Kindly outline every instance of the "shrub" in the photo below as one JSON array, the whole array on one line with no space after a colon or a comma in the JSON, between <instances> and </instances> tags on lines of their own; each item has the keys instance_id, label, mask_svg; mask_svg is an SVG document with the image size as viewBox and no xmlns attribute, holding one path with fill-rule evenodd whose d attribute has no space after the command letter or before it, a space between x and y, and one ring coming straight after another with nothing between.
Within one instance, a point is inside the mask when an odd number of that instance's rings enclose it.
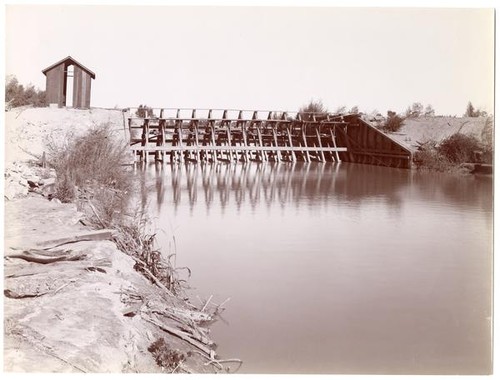
<instances>
[{"instance_id":1,"label":"shrub","mask_svg":"<svg viewBox=\"0 0 500 380\"><path fill-rule=\"evenodd\" d=\"M389 110L388 112L387 110L387 119L384 125L383 124L383 129L386 131L392 132L396 132L400 130L403 124L404 120L405 119L396 114L398 113Z\"/></svg>"},{"instance_id":2,"label":"shrub","mask_svg":"<svg viewBox=\"0 0 500 380\"><path fill-rule=\"evenodd\" d=\"M98 212L101 224L110 223L116 211L122 211L126 204L126 196L130 187L127 170L122 166L127 159L127 146L119 144L113 140L108 124L103 124L92 129L83 135L78 137L68 135L62 144L50 143L48 147L48 162L56 171L58 179L56 187L60 188L58 198L62 201L74 199L75 195L71 196L71 188L78 187L81 196L91 201L95 206Z\"/></svg>"},{"instance_id":3,"label":"shrub","mask_svg":"<svg viewBox=\"0 0 500 380\"><path fill-rule=\"evenodd\" d=\"M437 150L442 155L447 158L450 162L454 163L475 162L476 160L476 153L482 151L482 146L477 138L459 133L456 133L442 141Z\"/></svg>"},{"instance_id":4,"label":"shrub","mask_svg":"<svg viewBox=\"0 0 500 380\"><path fill-rule=\"evenodd\" d=\"M136 112L136 115L141 118L151 118L156 117L152 108L147 106L148 105L143 105L141 104L138 108Z\"/></svg>"},{"instance_id":5,"label":"shrub","mask_svg":"<svg viewBox=\"0 0 500 380\"><path fill-rule=\"evenodd\" d=\"M328 111L321 101L313 101L311 100L308 104L304 106L299 109L299 114L302 120L307 121L312 121L314 117L313 118L313 114L318 119L322 119L326 118Z\"/></svg>"},{"instance_id":6,"label":"shrub","mask_svg":"<svg viewBox=\"0 0 500 380\"><path fill-rule=\"evenodd\" d=\"M418 170L419 169L425 169L433 171L444 172L450 171L453 166L448 159L440 154L434 149L422 149L424 150L417 151L414 156L414 162Z\"/></svg>"},{"instance_id":7,"label":"shrub","mask_svg":"<svg viewBox=\"0 0 500 380\"><path fill-rule=\"evenodd\" d=\"M26 105L31 105L35 107L43 107L47 105L45 97L45 91L41 91L37 89L31 84L25 88L22 84L19 84L17 78L14 76L9 76L6 81L5 96L5 100L6 104L10 107L18 107Z\"/></svg>"},{"instance_id":8,"label":"shrub","mask_svg":"<svg viewBox=\"0 0 500 380\"><path fill-rule=\"evenodd\" d=\"M186 355L177 349L173 349L165 342L164 338L159 338L148 347L148 351L152 354L158 366L159 366L170 372L176 371L182 362L186 361Z\"/></svg>"},{"instance_id":9,"label":"shrub","mask_svg":"<svg viewBox=\"0 0 500 380\"><path fill-rule=\"evenodd\" d=\"M59 199L63 203L69 203L74 201L76 197L76 190L74 182L71 177L72 176L68 173L62 175L55 188L55 197Z\"/></svg>"},{"instance_id":10,"label":"shrub","mask_svg":"<svg viewBox=\"0 0 500 380\"><path fill-rule=\"evenodd\" d=\"M424 109L422 104L418 102L414 102L411 107L409 106L405 112L407 118L417 118L421 116L423 112L423 108Z\"/></svg>"}]
</instances>

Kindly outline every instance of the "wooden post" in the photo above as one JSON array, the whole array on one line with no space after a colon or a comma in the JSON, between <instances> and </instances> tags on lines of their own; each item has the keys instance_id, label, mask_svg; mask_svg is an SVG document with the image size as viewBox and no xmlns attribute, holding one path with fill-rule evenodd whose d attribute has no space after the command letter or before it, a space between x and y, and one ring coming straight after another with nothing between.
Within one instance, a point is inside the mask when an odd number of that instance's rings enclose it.
<instances>
[{"instance_id":1,"label":"wooden post","mask_svg":"<svg viewBox=\"0 0 500 380\"><path fill-rule=\"evenodd\" d=\"M272 129L274 141L275 146L278 147L278 142L276 130L276 124L275 124ZM277 148L277 150L276 152L278 161L282 161L282 158L281 153Z\"/></svg>"},{"instance_id":2,"label":"wooden post","mask_svg":"<svg viewBox=\"0 0 500 380\"><path fill-rule=\"evenodd\" d=\"M211 135L212 141L212 145L214 148L214 150L212 152L213 162L217 162L218 159L217 154L216 142L215 135L215 131L214 122L212 121L210 121Z\"/></svg>"},{"instance_id":3,"label":"wooden post","mask_svg":"<svg viewBox=\"0 0 500 380\"><path fill-rule=\"evenodd\" d=\"M150 134L149 127L149 120L147 117L145 120L144 118L143 130L142 141L141 145L146 149L149 142L149 132ZM144 149L142 152L142 158L144 162L148 162L148 152Z\"/></svg>"},{"instance_id":4,"label":"wooden post","mask_svg":"<svg viewBox=\"0 0 500 380\"><path fill-rule=\"evenodd\" d=\"M287 127L287 133L289 142L289 146L293 149L293 143L291 135L290 129L291 128ZM296 162L296 154L294 150L291 150L291 156L292 162Z\"/></svg>"},{"instance_id":5,"label":"wooden post","mask_svg":"<svg viewBox=\"0 0 500 380\"><path fill-rule=\"evenodd\" d=\"M337 128L335 126L332 130L331 128L331 133L334 149L335 147L335 153L336 161L340 163L341 162L338 151L337 152L336 138L333 129Z\"/></svg>"},{"instance_id":6,"label":"wooden post","mask_svg":"<svg viewBox=\"0 0 500 380\"><path fill-rule=\"evenodd\" d=\"M194 120L192 121L195 135L195 140L196 152L197 162L200 162L200 154L199 145L198 126L198 121L196 120Z\"/></svg>"},{"instance_id":7,"label":"wooden post","mask_svg":"<svg viewBox=\"0 0 500 380\"><path fill-rule=\"evenodd\" d=\"M259 122L256 127L257 128L257 132L259 141L259 144L261 148L263 147L262 134L261 136L260 125L261 123ZM263 162L267 161L265 153L263 149L261 149L261 154L262 160Z\"/></svg>"},{"instance_id":8,"label":"wooden post","mask_svg":"<svg viewBox=\"0 0 500 380\"><path fill-rule=\"evenodd\" d=\"M247 162L249 161L249 155L248 157L249 152L248 150L249 146L247 136L247 123L243 121L239 121L239 122L241 126L243 143L244 149L243 153L244 161ZM238 119L241 120L242 118L242 112L241 110Z\"/></svg>"},{"instance_id":9,"label":"wooden post","mask_svg":"<svg viewBox=\"0 0 500 380\"><path fill-rule=\"evenodd\" d=\"M176 117L177 121L178 135L178 140L180 148L178 155L179 155L179 160L182 164L184 161L184 155L185 149L184 151L183 136L183 121L180 116L180 109L177 109Z\"/></svg>"},{"instance_id":10,"label":"wooden post","mask_svg":"<svg viewBox=\"0 0 500 380\"><path fill-rule=\"evenodd\" d=\"M304 145L307 149L308 146L307 144L306 131L306 123L303 123L301 128L302 130L302 136ZM306 150L305 153L305 158L306 162L310 162L310 158L308 150Z\"/></svg>"},{"instance_id":11,"label":"wooden post","mask_svg":"<svg viewBox=\"0 0 500 380\"><path fill-rule=\"evenodd\" d=\"M164 120L160 120L159 122L158 131L156 142L156 146L159 147L163 147L164 143L164 125L165 121ZM155 161L163 160L163 155L164 151L162 150L156 149L155 154Z\"/></svg>"},{"instance_id":12,"label":"wooden post","mask_svg":"<svg viewBox=\"0 0 500 380\"><path fill-rule=\"evenodd\" d=\"M225 123L227 137L227 141L230 148L232 145L231 142L231 134L230 121L227 121L227 110L224 110L222 119L221 124L222 127ZM228 151L228 153L230 161L233 161L233 153L231 149L231 148Z\"/></svg>"},{"instance_id":13,"label":"wooden post","mask_svg":"<svg viewBox=\"0 0 500 380\"><path fill-rule=\"evenodd\" d=\"M319 128L317 126L316 129L317 138L318 138L319 147L322 148L321 137L319 132ZM325 162L325 158L324 153L321 149L320 153L322 161L323 162Z\"/></svg>"}]
</instances>

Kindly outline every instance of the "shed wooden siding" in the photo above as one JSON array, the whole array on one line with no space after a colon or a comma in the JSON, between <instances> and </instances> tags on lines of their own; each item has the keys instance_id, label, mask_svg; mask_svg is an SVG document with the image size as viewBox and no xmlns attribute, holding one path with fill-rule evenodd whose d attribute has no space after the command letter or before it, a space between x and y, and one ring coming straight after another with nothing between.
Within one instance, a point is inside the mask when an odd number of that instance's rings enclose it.
<instances>
[{"instance_id":1,"label":"shed wooden siding","mask_svg":"<svg viewBox=\"0 0 500 380\"><path fill-rule=\"evenodd\" d=\"M69 66L73 66L73 78L68 80L73 80L73 96L72 107L77 108L86 109L90 108L91 88L91 80L95 78L95 74L87 68L75 60L69 56L41 71L46 75L46 93L48 104L56 104L60 107L66 106L67 88L68 75L67 71Z\"/></svg>"},{"instance_id":2,"label":"shed wooden siding","mask_svg":"<svg viewBox=\"0 0 500 380\"><path fill-rule=\"evenodd\" d=\"M65 71L64 65L59 65L46 72L46 92L47 102L50 104L56 104L60 107L63 107L65 103L65 85L66 83L64 69Z\"/></svg>"},{"instance_id":3,"label":"shed wooden siding","mask_svg":"<svg viewBox=\"0 0 500 380\"><path fill-rule=\"evenodd\" d=\"M84 108L82 109L90 108L91 81L91 76L86 72L79 67L74 64L74 68L73 101L73 107L76 108Z\"/></svg>"}]
</instances>

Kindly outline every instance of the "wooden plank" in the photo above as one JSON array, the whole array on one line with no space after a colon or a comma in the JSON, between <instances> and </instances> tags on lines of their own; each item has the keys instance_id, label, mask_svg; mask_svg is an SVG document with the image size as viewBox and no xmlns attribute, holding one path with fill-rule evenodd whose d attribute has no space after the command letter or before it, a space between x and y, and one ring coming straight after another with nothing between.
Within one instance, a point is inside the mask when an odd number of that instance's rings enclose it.
<instances>
[{"instance_id":1,"label":"wooden plank","mask_svg":"<svg viewBox=\"0 0 500 380\"><path fill-rule=\"evenodd\" d=\"M336 137L333 130L331 130L331 135L333 143L334 148L337 149L336 141ZM338 152L338 150L333 151L335 152L336 162L341 162Z\"/></svg>"},{"instance_id":2,"label":"wooden plank","mask_svg":"<svg viewBox=\"0 0 500 380\"><path fill-rule=\"evenodd\" d=\"M36 246L43 249L47 249L70 243L82 241L107 240L111 240L115 231L110 229L102 229L104 230L92 231L86 232L75 235L68 236L56 239L48 240L35 243L35 247Z\"/></svg>"},{"instance_id":3,"label":"wooden plank","mask_svg":"<svg viewBox=\"0 0 500 380\"><path fill-rule=\"evenodd\" d=\"M320 134L318 128L316 128L316 132L318 141L319 147L322 148L322 146ZM325 161L324 151L321 150L319 151L321 155L322 162L326 162Z\"/></svg>"},{"instance_id":4,"label":"wooden plank","mask_svg":"<svg viewBox=\"0 0 500 380\"><path fill-rule=\"evenodd\" d=\"M148 147L140 147L134 148L134 150L152 152L159 150L177 152L186 150L190 150L194 151L199 150L205 150L222 151L226 150L239 151L261 151L265 152L277 150L281 151L310 152L317 152L321 151L326 152L346 152L349 150L344 147L307 147L299 146L295 147L281 146L278 147L270 146L232 146L210 145L198 146L200 147L190 146L189 148L176 146L170 146L156 147L152 146Z\"/></svg>"}]
</instances>

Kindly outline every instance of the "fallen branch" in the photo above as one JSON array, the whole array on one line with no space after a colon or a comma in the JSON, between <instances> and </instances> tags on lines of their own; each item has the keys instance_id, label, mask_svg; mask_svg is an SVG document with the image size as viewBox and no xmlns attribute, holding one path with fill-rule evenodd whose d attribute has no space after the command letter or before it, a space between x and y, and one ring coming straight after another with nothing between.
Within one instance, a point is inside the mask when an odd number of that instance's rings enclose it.
<instances>
[{"instance_id":1,"label":"fallen branch","mask_svg":"<svg viewBox=\"0 0 500 380\"><path fill-rule=\"evenodd\" d=\"M235 359L216 359L214 355L207 356L201 352L197 351L191 351L194 353L198 354L208 361L204 364L205 366L210 365L212 365L216 367L221 370L225 369L223 365L220 363L239 363L239 367L234 370L236 371L240 368L243 363L243 361L239 359L233 358Z\"/></svg>"},{"instance_id":2,"label":"fallen branch","mask_svg":"<svg viewBox=\"0 0 500 380\"><path fill-rule=\"evenodd\" d=\"M17 258L25 260L31 262L42 264L48 264L60 261L76 261L80 260L86 256L84 252L77 255L72 255L50 256L43 256L39 254L34 253L29 250L27 251L23 251L23 253L7 255L4 257L11 258Z\"/></svg>"},{"instance_id":3,"label":"fallen branch","mask_svg":"<svg viewBox=\"0 0 500 380\"><path fill-rule=\"evenodd\" d=\"M4 295L9 298L17 299L28 298L36 298L50 293L55 294L65 287L72 283L76 281L76 279L71 279L68 283L64 284L55 290L53 291L49 291L33 293L19 293L13 290L9 289L5 289L4 291Z\"/></svg>"},{"instance_id":4,"label":"fallen branch","mask_svg":"<svg viewBox=\"0 0 500 380\"><path fill-rule=\"evenodd\" d=\"M135 260L142 265L142 270L144 270L148 276L150 276L154 283L166 292L166 293L171 296L175 296L174 295L156 276L154 276L152 272L147 269L147 264L141 260L136 257L131 257Z\"/></svg>"},{"instance_id":5,"label":"fallen branch","mask_svg":"<svg viewBox=\"0 0 500 380\"><path fill-rule=\"evenodd\" d=\"M210 302L213 297L213 296L212 294L206 302L204 306L202 307L201 312L203 312Z\"/></svg>"},{"instance_id":6,"label":"fallen branch","mask_svg":"<svg viewBox=\"0 0 500 380\"><path fill-rule=\"evenodd\" d=\"M141 317L145 320L153 324L163 330L185 341L209 355L213 356L213 350L212 350L201 343L193 339L186 334L179 330L166 325L159 322L155 320L143 313L141 313Z\"/></svg>"},{"instance_id":7,"label":"fallen branch","mask_svg":"<svg viewBox=\"0 0 500 380\"><path fill-rule=\"evenodd\" d=\"M113 236L114 230L106 229L86 232L81 234L68 237L40 242L34 244L39 247L43 247L43 249L47 249L52 248L71 243L82 241L108 240L111 240Z\"/></svg>"},{"instance_id":8,"label":"fallen branch","mask_svg":"<svg viewBox=\"0 0 500 380\"><path fill-rule=\"evenodd\" d=\"M204 365L215 364L219 365L220 369L224 369L224 366L220 363L237 363L239 364L237 368L233 370L235 371L234 372L238 371L241 366L243 363L243 361L239 359L225 359L221 360L215 359L209 359L209 361ZM228 370L231 368L227 367Z\"/></svg>"}]
</instances>

